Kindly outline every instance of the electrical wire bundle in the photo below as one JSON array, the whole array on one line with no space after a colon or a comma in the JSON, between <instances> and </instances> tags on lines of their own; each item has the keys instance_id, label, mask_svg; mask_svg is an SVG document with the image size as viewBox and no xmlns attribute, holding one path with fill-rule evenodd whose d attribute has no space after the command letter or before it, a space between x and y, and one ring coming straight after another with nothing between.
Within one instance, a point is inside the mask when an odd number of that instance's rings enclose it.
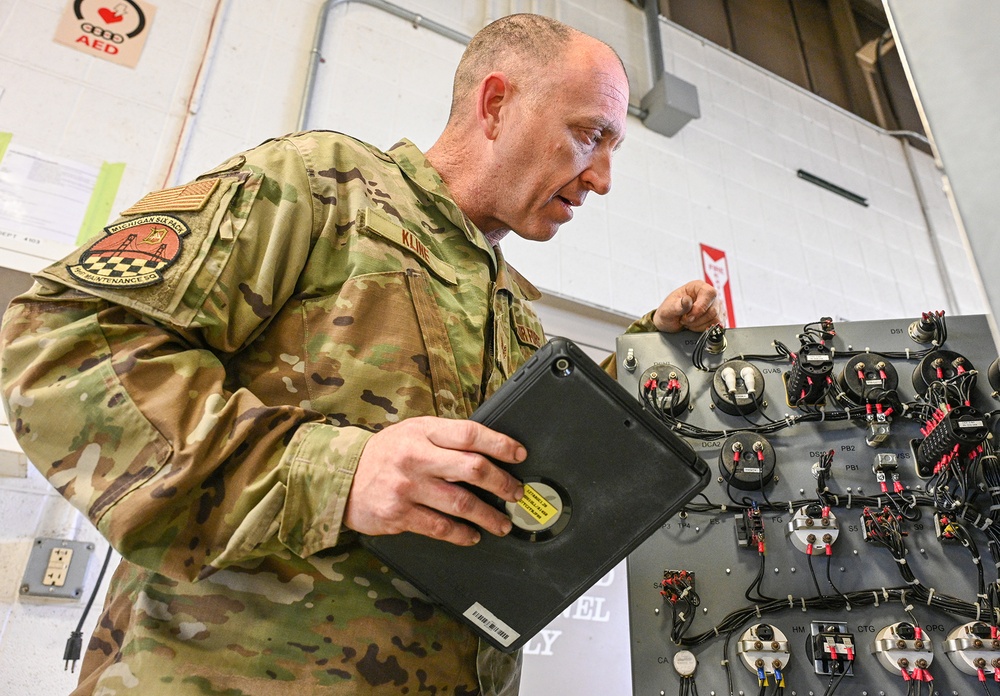
<instances>
[{"instance_id":1,"label":"electrical wire bundle","mask_svg":"<svg viewBox=\"0 0 1000 696\"><path fill-rule=\"evenodd\" d=\"M908 585L907 593L915 600L929 606L935 607L948 614L981 620L983 611L982 602L972 603L938 592L933 588L928 588L918 580L906 558L906 550L903 538L905 534L900 527L900 517L887 507L875 512L870 508L864 508L862 519L866 541L885 548L889 551L897 564L899 572ZM986 597L981 574L979 596L981 601ZM988 614L991 625L996 625L997 616ZM969 549L977 557L979 552L973 547Z\"/></svg>"},{"instance_id":2,"label":"electrical wire bundle","mask_svg":"<svg viewBox=\"0 0 1000 696\"><path fill-rule=\"evenodd\" d=\"M690 675L691 676L682 676L680 679L680 687L678 692L679 696L699 696L696 682L694 676Z\"/></svg>"},{"instance_id":3,"label":"electrical wire bundle","mask_svg":"<svg viewBox=\"0 0 1000 696\"><path fill-rule=\"evenodd\" d=\"M921 358L944 344L947 340L948 333L944 311L938 310L922 313L921 318L915 324L924 341L930 344L928 348L918 351L899 351L882 353L887 357L898 359L908 359Z\"/></svg>"},{"instance_id":4,"label":"electrical wire bundle","mask_svg":"<svg viewBox=\"0 0 1000 696\"><path fill-rule=\"evenodd\" d=\"M907 404L907 417L923 425L929 425L942 412L961 406L969 406L971 402L971 396L978 374L977 370L960 371L950 378L940 378L930 383L923 395L918 395L912 403Z\"/></svg>"},{"instance_id":5,"label":"electrical wire bundle","mask_svg":"<svg viewBox=\"0 0 1000 696\"><path fill-rule=\"evenodd\" d=\"M679 636L685 632L695 617L695 610L700 604L700 598L694 588L694 574L684 570L665 570L661 586L660 594L671 607L671 638L675 643L679 643Z\"/></svg>"},{"instance_id":6,"label":"electrical wire bundle","mask_svg":"<svg viewBox=\"0 0 1000 696\"><path fill-rule=\"evenodd\" d=\"M736 432L747 432L766 434L777 432L804 422L832 421L849 420L853 415L845 411L833 412L808 411L794 416L789 415L782 419L758 425L751 422L748 426L724 430L713 430L680 420L661 408L657 402L656 389L640 385L639 398L649 409L652 414L681 435L688 438L704 441L708 441L724 439Z\"/></svg>"}]
</instances>

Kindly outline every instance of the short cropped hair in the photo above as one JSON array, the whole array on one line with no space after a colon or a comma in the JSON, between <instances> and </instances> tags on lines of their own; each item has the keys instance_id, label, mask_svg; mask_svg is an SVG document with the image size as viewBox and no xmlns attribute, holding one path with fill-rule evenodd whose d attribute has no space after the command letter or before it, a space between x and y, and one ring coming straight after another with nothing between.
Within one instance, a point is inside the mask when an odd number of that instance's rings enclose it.
<instances>
[{"instance_id":1,"label":"short cropped hair","mask_svg":"<svg viewBox=\"0 0 1000 696\"><path fill-rule=\"evenodd\" d=\"M582 34L569 26L552 18L533 14L514 14L500 18L489 24L475 35L464 52L455 74L450 119L458 115L461 105L486 75L495 70L509 70L519 64L529 64L535 68L542 68L559 60L574 37Z\"/></svg>"}]
</instances>

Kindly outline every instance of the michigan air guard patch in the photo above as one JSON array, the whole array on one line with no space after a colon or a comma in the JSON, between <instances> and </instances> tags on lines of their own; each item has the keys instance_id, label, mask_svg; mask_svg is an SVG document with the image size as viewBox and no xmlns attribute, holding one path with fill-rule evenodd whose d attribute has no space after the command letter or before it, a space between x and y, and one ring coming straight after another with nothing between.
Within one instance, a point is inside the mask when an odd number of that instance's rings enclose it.
<instances>
[{"instance_id":1,"label":"michigan air guard patch","mask_svg":"<svg viewBox=\"0 0 1000 696\"><path fill-rule=\"evenodd\" d=\"M162 272L179 258L182 248L182 239L190 231L182 221L167 215L148 215L110 226L105 229L106 236L99 239L81 254L79 264L67 267L68 272L84 283L92 286L137 288L152 285L163 280Z\"/></svg>"}]
</instances>

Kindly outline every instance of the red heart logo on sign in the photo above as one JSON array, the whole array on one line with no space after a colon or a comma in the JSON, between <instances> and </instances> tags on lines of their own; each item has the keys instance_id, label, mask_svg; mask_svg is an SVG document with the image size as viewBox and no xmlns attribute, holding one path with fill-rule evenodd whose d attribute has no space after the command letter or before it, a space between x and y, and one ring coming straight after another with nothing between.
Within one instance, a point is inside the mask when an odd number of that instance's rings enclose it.
<instances>
[{"instance_id":1,"label":"red heart logo on sign","mask_svg":"<svg viewBox=\"0 0 1000 696\"><path fill-rule=\"evenodd\" d=\"M105 23L110 24L122 21L123 16L118 14L113 10L101 7L98 12Z\"/></svg>"}]
</instances>

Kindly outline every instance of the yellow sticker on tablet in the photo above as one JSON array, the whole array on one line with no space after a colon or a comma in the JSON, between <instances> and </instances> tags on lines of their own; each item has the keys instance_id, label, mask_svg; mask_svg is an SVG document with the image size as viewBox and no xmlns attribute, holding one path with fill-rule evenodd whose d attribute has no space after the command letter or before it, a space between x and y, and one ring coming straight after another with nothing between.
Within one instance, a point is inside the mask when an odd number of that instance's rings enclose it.
<instances>
[{"instance_id":1,"label":"yellow sticker on tablet","mask_svg":"<svg viewBox=\"0 0 1000 696\"><path fill-rule=\"evenodd\" d=\"M516 503L533 518L543 525L546 523L560 511L527 483L524 486L524 496Z\"/></svg>"}]
</instances>

